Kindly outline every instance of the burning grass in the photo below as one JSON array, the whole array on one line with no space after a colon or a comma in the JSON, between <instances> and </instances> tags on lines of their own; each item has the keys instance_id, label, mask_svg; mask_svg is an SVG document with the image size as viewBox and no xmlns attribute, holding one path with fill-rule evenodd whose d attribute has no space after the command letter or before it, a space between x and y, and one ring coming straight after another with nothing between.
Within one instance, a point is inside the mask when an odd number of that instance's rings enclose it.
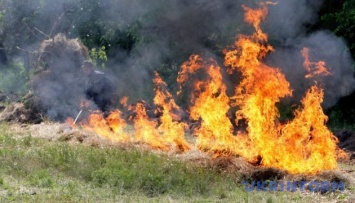
<instances>
[{"instance_id":1,"label":"burning grass","mask_svg":"<svg viewBox=\"0 0 355 203\"><path fill-rule=\"evenodd\" d=\"M249 194L242 190L241 180L271 181L276 180L338 180L347 181L347 187L351 189L353 180L331 171L337 169L337 157L345 154L336 147L337 139L324 123L328 120L322 109L323 91L317 83L310 82L310 87L301 103L302 105L295 111L293 120L283 123L279 122L279 113L277 106L281 99L292 95L290 84L278 68L268 66L263 61L264 57L274 49L267 42L267 34L260 29L260 22L265 19L268 10L264 3L259 9L245 8L245 21L254 27L255 33L248 36L240 35L234 45L225 51L225 65L230 73L237 71L242 75L241 81L235 88L235 95L227 95L227 87L223 81L222 68L214 59L206 59L199 55L193 55L182 67L177 80L181 87L179 92L184 91L184 84L198 71L205 71L205 78L194 81L194 89L188 112L191 120L198 122L198 126L192 129L192 135L184 136L188 127L187 121L182 118L182 110L175 102L165 83L156 72L154 81L155 87L154 112L148 112L147 103L141 102L134 105L125 105L126 110L134 113L124 120L121 110L112 111L107 117L99 112L94 112L74 130L69 126L57 129L59 135L51 140L69 141L77 143L85 143L96 147L92 148L55 142L47 146L30 137L26 137L23 142L3 135L5 150L12 147L23 148L14 153L3 152L3 160L11 170L4 168L6 173L21 179L30 186L53 188L58 180L52 179L52 174L59 174L66 177L73 177L78 181L100 188L108 188L112 194L115 190L131 193L141 193L148 197L162 196L168 194L175 198L193 196L209 196L219 199L241 197L249 202ZM316 74L330 75L322 61L312 62L308 55L309 50L306 48L301 51L305 59L305 67L308 73L305 77L309 79ZM236 130L227 114L232 107L237 107L235 123L244 120L246 126L244 130ZM46 124L38 128L31 126L28 130L35 134L47 137L53 133L53 127L44 131ZM35 151L27 151L27 147L36 147ZM29 162L31 167L25 167Z\"/></svg>"},{"instance_id":2,"label":"burning grass","mask_svg":"<svg viewBox=\"0 0 355 203\"><path fill-rule=\"evenodd\" d=\"M128 125L126 120L122 119L122 114L120 110L115 110L106 118L100 114L94 113L89 116L88 122L79 125L84 128L89 129L110 140L125 143L141 143L149 145L151 148L166 151L174 150L186 153L195 148L204 152L210 152L213 157L242 157L253 165L273 168L293 174L300 174L315 175L324 171L337 169L337 158L343 158L348 155L337 147L337 139L325 124L328 119L321 106L324 93L320 85L309 79L316 75L328 76L332 74L326 69L324 61L312 62L308 54L310 50L306 47L300 52L304 57L304 65L307 72L305 76L309 84L309 88L301 102L301 106L294 111L294 118L286 123L280 123L277 105L283 98L292 96L292 89L284 74L276 67L270 67L263 61L267 54L273 51L273 47L267 43L268 35L262 31L260 24L266 17L268 12L267 3L262 3L259 8L253 9L244 6L245 14L245 22L253 26L255 32L250 35L239 35L234 45L225 50L225 67L221 67L214 59L207 59L199 55L192 55L189 60L182 65L177 80L180 86L178 94L184 91L185 84L199 71L205 72L206 78L194 80L194 88L189 108L187 112L193 121L198 121L200 125L191 131L196 138L195 143L189 143L184 136L188 125L186 120L181 120L175 112L182 111L175 102L171 93L167 90L167 86L156 72L154 81L155 87L154 104L159 108L153 113L161 115L152 118L148 115L146 106L140 103L126 107L135 113L130 120L134 127L133 136L127 135L123 129ZM227 87L223 80L222 68L228 68L228 73L239 72L242 77L240 83L236 85L234 95L227 95ZM245 120L245 129L236 132L232 122L238 123ZM226 115L232 107L238 107L233 121Z\"/></svg>"},{"instance_id":3,"label":"burning grass","mask_svg":"<svg viewBox=\"0 0 355 203\"><path fill-rule=\"evenodd\" d=\"M15 125L0 125L0 172L0 201L5 202L11 201L20 202L44 201L59 202L76 202L80 201L93 202L105 202L116 201L135 202L139 201L146 202L192 202L211 201L234 202L264 201L281 202L330 202L334 199L343 200L351 200L355 185L348 179L355 176L353 172L346 172L347 179L346 191L322 194L307 191L294 193L286 192L246 192L241 182L247 180L331 180L335 179L344 180L342 176L333 172L324 173L317 176L309 176L289 175L281 170L253 166L240 157L221 157L213 159L207 154L198 150L191 150L187 153L179 154L174 153L168 154L158 151L151 151L149 147L122 145L106 141L83 129L71 129L62 124L43 123L38 125L19 126ZM342 164L347 171L355 170L353 165Z\"/></svg>"}]
</instances>

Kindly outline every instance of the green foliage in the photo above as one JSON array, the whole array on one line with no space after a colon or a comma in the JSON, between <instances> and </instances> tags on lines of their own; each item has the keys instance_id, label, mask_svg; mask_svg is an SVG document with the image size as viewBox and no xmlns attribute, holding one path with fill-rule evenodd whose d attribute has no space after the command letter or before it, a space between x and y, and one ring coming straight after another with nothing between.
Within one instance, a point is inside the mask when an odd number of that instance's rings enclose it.
<instances>
[{"instance_id":1,"label":"green foliage","mask_svg":"<svg viewBox=\"0 0 355 203\"><path fill-rule=\"evenodd\" d=\"M24 66L23 62L18 59L14 61L12 61L9 65L5 65L1 68L0 73L0 91L5 92L12 92L20 94L25 94L28 90L27 86L28 78L27 71Z\"/></svg>"},{"instance_id":2,"label":"green foliage","mask_svg":"<svg viewBox=\"0 0 355 203\"><path fill-rule=\"evenodd\" d=\"M327 110L326 114L328 115L328 122L327 124L331 129L336 130L350 130L354 131L355 129L355 122L354 124L355 118L355 109L351 108L345 110L338 105L335 106Z\"/></svg>"},{"instance_id":3,"label":"green foliage","mask_svg":"<svg viewBox=\"0 0 355 203\"><path fill-rule=\"evenodd\" d=\"M101 67L105 67L105 63L108 59L107 55L106 54L106 50L105 46L100 47L102 48L92 48L90 51L90 61L96 66L100 65Z\"/></svg>"},{"instance_id":4,"label":"green foliage","mask_svg":"<svg viewBox=\"0 0 355 203\"><path fill-rule=\"evenodd\" d=\"M342 4L342 8L333 12L324 14L321 18L323 22L323 24L326 28L330 29L339 36L344 37L348 43L353 56L355 56L355 23L354 25L355 19L355 1L351 0L347 0ZM331 10L334 8L329 8L327 9Z\"/></svg>"},{"instance_id":5,"label":"green foliage","mask_svg":"<svg viewBox=\"0 0 355 203\"><path fill-rule=\"evenodd\" d=\"M44 188L51 188L53 185L52 175L47 171L49 170L42 169L41 170L35 171L30 174L27 178L27 180L30 186L34 186Z\"/></svg>"}]
</instances>

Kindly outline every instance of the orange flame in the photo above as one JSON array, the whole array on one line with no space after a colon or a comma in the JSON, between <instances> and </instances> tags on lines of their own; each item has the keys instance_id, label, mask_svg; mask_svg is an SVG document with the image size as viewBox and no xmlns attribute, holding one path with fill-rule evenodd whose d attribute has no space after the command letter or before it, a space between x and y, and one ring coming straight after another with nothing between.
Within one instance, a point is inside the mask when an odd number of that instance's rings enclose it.
<instances>
[{"instance_id":1,"label":"orange flame","mask_svg":"<svg viewBox=\"0 0 355 203\"><path fill-rule=\"evenodd\" d=\"M282 168L294 173L315 173L324 170L334 169L337 167L336 156L336 145L337 139L325 125L328 118L323 112L321 105L323 98L323 90L316 86L312 86L308 91L306 95L302 101L303 109L298 109L295 113L295 118L289 123L283 126L282 131L282 135L278 143L280 144L277 151L279 155L273 157L282 157L277 160L268 160L266 164L270 166L272 165L279 168Z\"/></svg>"},{"instance_id":2,"label":"orange flame","mask_svg":"<svg viewBox=\"0 0 355 203\"><path fill-rule=\"evenodd\" d=\"M190 145L186 141L184 136L185 132L184 132L187 125L186 123L174 121L174 120L178 120L179 115L174 114L174 110L178 111L180 110L173 99L171 94L167 90L167 86L165 82L161 79L157 72L155 72L155 77L154 81L155 87L155 92L154 103L159 106L163 107L163 113L160 118L161 124L158 128L160 133L164 134L164 138L166 142L171 143L175 143L181 151L186 151L190 149Z\"/></svg>"},{"instance_id":3,"label":"orange flame","mask_svg":"<svg viewBox=\"0 0 355 203\"><path fill-rule=\"evenodd\" d=\"M103 115L103 114L98 112L90 114L88 121L88 124L83 126L86 129L91 130L104 137L115 142L126 142L130 140L130 138L129 134L125 132L126 123L125 122L121 117L121 112L118 110L115 111L110 113L110 115L105 119Z\"/></svg>"},{"instance_id":4,"label":"orange flame","mask_svg":"<svg viewBox=\"0 0 355 203\"><path fill-rule=\"evenodd\" d=\"M309 56L309 48L303 48L301 52L301 53L304 58L305 59L303 64L305 68L308 73L305 77L308 78L313 77L313 76L321 74L326 75L332 75L327 69L325 66L325 62L324 61L312 62L310 61ZM312 66L314 67L315 71L312 71Z\"/></svg>"},{"instance_id":5,"label":"orange flame","mask_svg":"<svg viewBox=\"0 0 355 203\"><path fill-rule=\"evenodd\" d=\"M292 173L316 173L322 170L334 169L337 167L336 160L336 139L333 134L329 131L325 125L327 118L322 111L321 104L324 91L315 86L310 89L302 102L304 109L296 111L296 116L294 120L284 126L278 122L279 113L276 104L282 97L291 96L292 92L289 83L279 69L272 68L262 63L261 60L269 52L273 50L271 46L267 44L267 36L260 28L260 23L265 17L267 10L265 6L255 10L245 7L245 21L253 25L256 31L252 36L240 36L236 43L236 50L226 51L225 64L233 69L239 70L242 74L243 78L236 90L236 104L241 108L237 112L237 120L244 118L248 123L247 129L249 138L254 145L256 152L261 156L261 164L265 166L278 168L286 170ZM322 72L327 69L319 68L323 63L319 62L315 64ZM308 62L305 64L313 64Z\"/></svg>"},{"instance_id":6,"label":"orange flame","mask_svg":"<svg viewBox=\"0 0 355 203\"><path fill-rule=\"evenodd\" d=\"M248 123L247 131L248 135L255 147L255 151L263 157L262 163L270 156L270 149L276 149L278 144L274 142L278 136L279 127L277 121L279 114L278 110L275 104L280 101L280 98L291 95L292 92L289 88L289 83L281 72L277 69L267 66L260 61L267 53L273 50L271 46L266 44L267 36L259 27L261 20L265 18L267 11L266 7L254 10L244 7L246 11L245 18L247 22L252 24L257 32L250 36L241 35L235 44L237 49L226 52L225 61L225 65L241 72L243 76L242 82L236 88L236 104L241 108L237 112L237 121L244 118Z\"/></svg>"},{"instance_id":7,"label":"orange flame","mask_svg":"<svg viewBox=\"0 0 355 203\"><path fill-rule=\"evenodd\" d=\"M205 61L198 55L192 55L189 60L182 65L177 80L180 86L178 94L182 92L182 86L189 81L191 75L201 70L207 73L207 79L195 81L194 86L197 93L192 99L193 105L189 108L191 119L202 121L201 125L193 131L197 136L196 147L204 151L212 151L216 156L225 155L241 155L249 161L268 167L274 167L295 174L301 173L314 174L324 170L331 170L337 167L336 157L345 154L336 147L337 139L326 126L327 117L322 110L323 90L315 85L310 87L302 101L302 107L295 111L295 118L287 123L282 125L278 120L280 114L276 105L282 98L293 95L289 83L278 68L270 67L262 61L267 54L273 51L273 47L267 43L268 37L260 27L260 23L265 19L268 12L266 5L275 3L267 2L257 9L252 9L244 6L246 23L253 25L255 33L249 36L240 34L232 50L225 50L225 58L224 65L228 67L228 73L235 71L241 72L242 76L240 83L235 89L235 94L232 98L227 95L227 88L223 80L220 66L212 59ZM135 131L133 139L123 131L126 125L119 110L113 112L105 119L102 114L92 114L89 119L89 128L101 135L110 139L124 142L133 141L145 143L157 149L168 150L176 146L182 151L190 150L191 146L184 138L186 126L177 112L181 111L168 91L165 83L155 72L155 93L154 102L161 110L161 117L154 119L148 117L145 106L141 103L128 107L136 113L133 119ZM306 78L319 74L328 75L332 74L325 68L325 61L311 62L308 54L310 49L304 48L301 52L305 59L304 65L308 73ZM247 122L246 132L239 132L234 136L233 127L227 114L232 106L237 106L236 123L242 119ZM120 101L125 107L127 104L127 98Z\"/></svg>"},{"instance_id":8,"label":"orange flame","mask_svg":"<svg viewBox=\"0 0 355 203\"><path fill-rule=\"evenodd\" d=\"M65 122L67 124L71 127L75 127L74 119L71 117L70 117L66 119Z\"/></svg>"},{"instance_id":9,"label":"orange flame","mask_svg":"<svg viewBox=\"0 0 355 203\"><path fill-rule=\"evenodd\" d=\"M186 79L177 81L181 84L186 81L188 76L187 73L192 73L198 69L203 68L205 69L210 79L203 81L197 81L195 84L195 89L199 90L200 94L196 99L193 106L190 109L191 113L190 117L195 120L202 120L200 128L195 129L195 133L197 136L196 146L201 150L214 151L217 156L222 155L240 154L247 158L251 159L254 157L252 151L247 150L247 145L250 144L248 139L242 135L235 137L232 132L233 127L229 119L226 114L230 107L229 104L229 98L226 92L227 88L223 82L222 75L220 71L220 68L212 59L206 64L201 57L195 54L190 60L183 65L179 74L178 80L183 75Z\"/></svg>"},{"instance_id":10,"label":"orange flame","mask_svg":"<svg viewBox=\"0 0 355 203\"><path fill-rule=\"evenodd\" d=\"M201 64L202 60L199 56L200 55L192 55L189 60L182 64L181 69L178 75L177 81L180 86L180 88L177 93L178 95L181 94L182 90L182 86L189 78L189 74L193 73L202 68Z\"/></svg>"},{"instance_id":11,"label":"orange flame","mask_svg":"<svg viewBox=\"0 0 355 203\"><path fill-rule=\"evenodd\" d=\"M170 148L169 147L161 135L156 129L158 125L157 121L155 120L150 120L147 115L146 110L142 103L137 103L137 104L134 109L137 115L135 116L134 121L134 125L135 131L134 136L136 141L148 144L154 148L159 149L166 151Z\"/></svg>"},{"instance_id":12,"label":"orange flame","mask_svg":"<svg viewBox=\"0 0 355 203\"><path fill-rule=\"evenodd\" d=\"M120 102L123 106L127 106L128 104L128 98L129 97L125 96L120 100Z\"/></svg>"}]
</instances>

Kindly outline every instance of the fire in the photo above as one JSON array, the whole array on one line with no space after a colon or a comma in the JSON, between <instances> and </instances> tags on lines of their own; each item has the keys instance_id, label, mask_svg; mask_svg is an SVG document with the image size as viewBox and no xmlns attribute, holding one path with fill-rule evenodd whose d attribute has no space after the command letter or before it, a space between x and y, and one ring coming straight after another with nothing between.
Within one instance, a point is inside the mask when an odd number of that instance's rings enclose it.
<instances>
[{"instance_id":1,"label":"fire","mask_svg":"<svg viewBox=\"0 0 355 203\"><path fill-rule=\"evenodd\" d=\"M66 119L65 122L67 124L72 127L75 127L74 119L71 117L70 117Z\"/></svg>"},{"instance_id":2,"label":"fire","mask_svg":"<svg viewBox=\"0 0 355 203\"><path fill-rule=\"evenodd\" d=\"M198 79L194 84L194 89L189 110L190 118L201 123L199 127L195 128L193 134L197 136L195 145L200 150L213 152L216 156L227 155L231 156L240 155L250 162L267 167L272 167L287 171L293 174L315 174L324 170L331 170L337 168L336 156L344 153L336 148L337 139L326 126L327 117L322 110L323 90L316 85L310 87L301 102L301 107L295 111L293 120L283 123L279 122L279 112L276 105L283 98L292 96L292 90L284 74L277 68L269 66L262 61L274 48L267 43L268 35L261 30L260 23L266 18L268 11L266 5L271 3L263 3L259 9L254 9L244 6L245 14L245 22L252 25L256 31L250 35L239 35L232 48L225 50L225 64L228 74L237 71L243 76L240 82L235 88L233 96L227 95L227 87L223 80L222 70L218 63L212 59L205 60L199 55L193 55L181 67L177 80L180 87L177 94L181 94L183 86L191 80L191 76L203 70L206 74L205 79ZM167 85L157 73L155 73L154 85L155 89L154 104L158 107L157 111L162 115L158 118L150 118L142 102L132 106L135 115L132 119L135 131L133 137L126 133L125 129L127 125L119 110L113 111L106 119L102 114L96 113L91 114L86 127L109 139L120 142L134 142L145 143L156 149L167 150L177 148L181 151L186 151L194 147L185 140L185 131L188 125L183 122L180 109L167 89ZM325 75L332 75L325 66L325 61L311 62L308 48L304 48L301 52L304 58L304 65L307 72L306 79L320 74ZM239 130L236 134L230 119L226 114L233 107L237 107L235 123L246 122L246 131ZM127 97L120 102L127 107Z\"/></svg>"},{"instance_id":3,"label":"fire","mask_svg":"<svg viewBox=\"0 0 355 203\"><path fill-rule=\"evenodd\" d=\"M279 69L268 66L261 61L273 48L267 44L267 36L260 28L260 22L264 19L267 14L267 10L264 4L261 8L255 10L245 7L245 21L253 25L256 31L252 36L240 36L235 45L237 49L226 52L225 65L242 72L243 78L236 90L236 105L240 107L236 115L238 120L243 118L247 120L248 128L247 126L248 135L255 147L255 149L261 158L261 164L268 167L273 167L286 170L292 173L306 173L310 174L325 170L334 169L337 167L336 158L336 137L324 126L327 119L322 110L321 105L323 97L323 90L315 86L311 87L302 101L303 109L296 111L294 120L287 124L283 125L278 122L279 113L276 104L282 97L291 96L292 92L289 83ZM311 74L329 73L324 67L324 62L310 63L308 56L308 49L303 49L302 53L305 57L305 63L306 69L310 71L310 65L316 65L317 71Z\"/></svg>"},{"instance_id":4,"label":"fire","mask_svg":"<svg viewBox=\"0 0 355 203\"><path fill-rule=\"evenodd\" d=\"M278 142L280 146L277 151L279 157L276 166L271 159L268 164L273 164L274 167L282 168L295 173L300 173L304 172L309 173L314 173L323 170L329 170L337 168L336 155L336 139L332 132L324 125L328 118L323 112L321 105L323 98L323 90L316 86L312 86L308 91L305 97L303 98L302 103L303 108L298 109L295 113L295 118L290 122L283 126L281 131L282 135Z\"/></svg>"},{"instance_id":5,"label":"fire","mask_svg":"<svg viewBox=\"0 0 355 203\"><path fill-rule=\"evenodd\" d=\"M125 130L127 125L124 119L123 120L121 111L117 110L111 112L106 119L102 113L97 112L91 113L88 119L88 124L83 125L85 129L91 130L104 137L116 142L135 142L147 144L157 149L166 150L170 150L174 144L180 151L188 151L191 147L184 137L184 131L187 126L185 123L176 121L178 117L173 111L179 111L179 108L173 99L171 94L167 91L167 87L164 81L160 78L157 72L154 81L156 88L156 95L154 99L154 103L162 108L162 115L160 118L161 125L158 125L158 120L152 120L148 117L145 106L141 103L137 103L133 109L136 114L132 119L134 123L133 125L135 129L134 136L130 136ZM120 102L125 106L127 106L128 97L124 97ZM73 123L71 119L67 119L68 123Z\"/></svg>"},{"instance_id":6,"label":"fire","mask_svg":"<svg viewBox=\"0 0 355 203\"><path fill-rule=\"evenodd\" d=\"M124 120L122 119L121 118L121 112L118 110L115 111L110 113L110 115L105 119L102 113L99 112L93 113L89 116L88 123L85 127L86 129L91 130L104 137L115 142L125 142L129 141L130 137L125 131L126 124Z\"/></svg>"},{"instance_id":7,"label":"fire","mask_svg":"<svg viewBox=\"0 0 355 203\"><path fill-rule=\"evenodd\" d=\"M227 94L227 88L223 81L219 66L211 58L209 62L204 62L200 56L196 55L190 57L190 60L183 65L178 77L178 82L181 84L186 81L188 77L187 73L192 73L198 69L204 68L210 78L204 81L199 81L195 83L195 89L201 92L194 102L194 104L190 109L190 117L195 120L202 120L200 127L195 130L194 134L197 135L197 139L196 144L199 149L203 150L214 151L218 157L220 155L240 154L247 158L252 159L253 152L247 149L248 140L245 136L241 135L237 137L234 136L232 130L233 127L228 117L226 116L227 112L230 108L229 104L230 100ZM183 80L179 80L182 78L187 78Z\"/></svg>"},{"instance_id":8,"label":"fire","mask_svg":"<svg viewBox=\"0 0 355 203\"><path fill-rule=\"evenodd\" d=\"M125 96L120 100L120 102L123 106L127 106L128 104L128 98L129 97Z\"/></svg>"},{"instance_id":9,"label":"fire","mask_svg":"<svg viewBox=\"0 0 355 203\"><path fill-rule=\"evenodd\" d=\"M249 36L240 35L235 44L236 49L231 51L226 51L225 61L225 65L230 67L230 71L235 70L242 72L243 78L235 90L235 104L241 108L236 112L237 121L247 119L247 126L248 136L254 146L253 151L262 157L262 164L268 166L270 157L274 156L274 152L278 147L277 139L279 138L280 126L277 120L279 113L275 104L280 101L280 98L293 94L289 87L289 83L279 69L272 68L261 62L261 60L269 52L273 50L271 46L266 44L267 40L267 36L260 28L260 23L265 17L267 13L267 9L264 5L262 8L254 10L244 7L246 12L245 16L246 22L253 24L256 31L253 35Z\"/></svg>"},{"instance_id":10,"label":"fire","mask_svg":"<svg viewBox=\"0 0 355 203\"><path fill-rule=\"evenodd\" d=\"M323 61L315 62L311 62L309 58L309 48L303 48L301 52L301 53L305 60L304 62L304 66L306 70L309 73L304 77L308 78L313 77L313 76L321 74L326 75L332 75L327 69L325 66L325 62ZM312 72L312 66L314 66L315 71Z\"/></svg>"},{"instance_id":11,"label":"fire","mask_svg":"<svg viewBox=\"0 0 355 203\"><path fill-rule=\"evenodd\" d=\"M180 86L180 88L178 92L177 93L178 95L181 94L182 90L182 85L187 82L187 81L189 78L189 74L193 73L202 68L201 61L202 63L202 59L198 56L200 55L192 55L191 57L190 55L190 60L186 61L181 67L181 69L178 75L177 81Z\"/></svg>"},{"instance_id":12,"label":"fire","mask_svg":"<svg viewBox=\"0 0 355 203\"><path fill-rule=\"evenodd\" d=\"M191 67L204 67L210 77L210 79L196 83L195 85L195 89L202 90L201 94L197 98L190 110L191 118L195 120L202 119L201 125L195 132L198 138L196 143L199 148L204 149L208 149L224 151L229 147L227 144L234 141L232 133L232 126L226 114L229 109L229 99L226 93L226 87L223 83L219 67L215 64L202 64L202 59L196 55L190 63ZM181 74L185 71L182 68ZM198 58L198 62L194 60Z\"/></svg>"},{"instance_id":13,"label":"fire","mask_svg":"<svg viewBox=\"0 0 355 203\"><path fill-rule=\"evenodd\" d=\"M162 116L159 118L161 123L162 124L158 125L158 121L149 119L144 106L140 103L137 104L134 110L137 115L135 116L134 120L134 124L135 132L134 137L135 141L142 142L146 143L150 145L154 148L164 150L166 151L171 149L175 146L181 151L186 151L191 148L190 144L185 140L184 136L184 132L187 125L184 123L175 121L178 116L173 112L180 110L173 99L171 94L167 91L167 87L164 81L160 77L157 72L155 74L155 78L153 81L155 85L155 93L154 102L157 106L162 107Z\"/></svg>"},{"instance_id":14,"label":"fire","mask_svg":"<svg viewBox=\"0 0 355 203\"><path fill-rule=\"evenodd\" d=\"M153 147L154 148L163 150L168 151L169 147L161 135L156 129L159 123L155 120L151 120L149 119L145 108L142 103L137 103L137 104L134 109L136 113L136 115L134 118L134 129L135 127L134 140L137 142L145 143Z\"/></svg>"},{"instance_id":15,"label":"fire","mask_svg":"<svg viewBox=\"0 0 355 203\"><path fill-rule=\"evenodd\" d=\"M154 83L155 85L155 92L154 103L157 105L162 107L163 114L160 118L162 124L158 127L158 131L164 135L164 139L169 143L175 143L181 151L187 151L192 147L186 141L184 136L187 125L186 123L174 121L175 120L180 120L179 115L174 114L173 110L178 111L180 110L173 99L171 94L167 90L167 86L165 82L161 79L157 72L155 75Z\"/></svg>"}]
</instances>

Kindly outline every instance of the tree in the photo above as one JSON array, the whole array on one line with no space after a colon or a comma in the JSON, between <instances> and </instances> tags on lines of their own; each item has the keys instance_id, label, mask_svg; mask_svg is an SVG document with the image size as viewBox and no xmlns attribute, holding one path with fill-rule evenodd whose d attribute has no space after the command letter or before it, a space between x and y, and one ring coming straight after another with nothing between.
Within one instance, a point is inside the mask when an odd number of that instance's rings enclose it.
<instances>
[{"instance_id":1,"label":"tree","mask_svg":"<svg viewBox=\"0 0 355 203\"><path fill-rule=\"evenodd\" d=\"M346 0L345 2L343 1L339 1L344 2L339 10L333 11L334 8L329 7L330 11L329 13L325 13L321 18L323 27L327 28L331 30L336 34L341 37L345 37L344 38L348 43L350 50L352 54L353 58L355 58L355 7L355 1L353 0ZM339 2L336 4L339 6ZM333 5L335 4L331 4L329 5Z\"/></svg>"}]
</instances>

